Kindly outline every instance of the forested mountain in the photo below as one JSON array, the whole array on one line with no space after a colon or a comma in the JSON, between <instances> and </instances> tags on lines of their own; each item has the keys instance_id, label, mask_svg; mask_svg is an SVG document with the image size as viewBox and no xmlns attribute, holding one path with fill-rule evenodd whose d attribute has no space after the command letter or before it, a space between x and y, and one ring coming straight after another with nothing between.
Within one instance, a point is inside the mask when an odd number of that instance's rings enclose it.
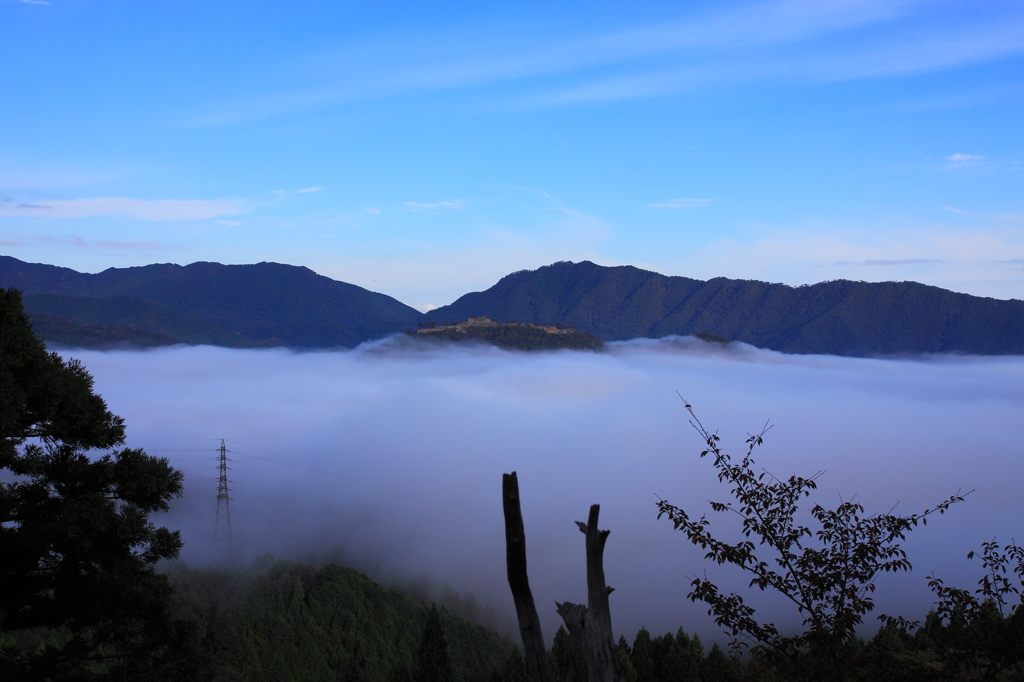
<instances>
[{"instance_id":1,"label":"forested mountain","mask_svg":"<svg viewBox=\"0 0 1024 682\"><path fill-rule=\"evenodd\" d=\"M188 343L207 343L236 347L278 345L294 347L356 346L360 342L405 329L421 317L418 311L390 297L318 275L307 268L273 263L249 265L226 265L202 262L184 266L165 264L109 269L94 275L48 265L26 263L10 257L0 256L0 286L22 289L28 314L62 319L75 325L127 328Z\"/></svg>"},{"instance_id":2,"label":"forested mountain","mask_svg":"<svg viewBox=\"0 0 1024 682\"><path fill-rule=\"evenodd\" d=\"M589 262L564 262L508 275L486 291L466 294L451 304L424 314L390 297L318 275L307 268L273 263L228 266L215 263L161 264L104 271L92 274L0 256L0 286L22 289L26 309L43 338L56 343L94 347L127 344L145 346L184 343L242 347L288 346L297 348L344 347L424 325L452 323L481 315L496 321L568 325L606 341L673 335L702 335L737 340L782 352L851 355L918 353L1024 354L1024 302L971 296L913 282L866 283L840 280L798 287L754 281L717 278L706 281L658 274L629 266L605 267Z\"/></svg>"},{"instance_id":3,"label":"forested mountain","mask_svg":"<svg viewBox=\"0 0 1024 682\"><path fill-rule=\"evenodd\" d=\"M912 282L865 283L840 280L798 287L747 280L714 279L706 281L666 276L629 266L605 267L585 261L579 263L565 262L508 275L486 291L466 294L450 305L428 312L424 320L442 322L483 315L498 321L531 320L570 325L606 340L706 333L788 353L814 353L846 355L951 352L982 354L1024 354L1024 302L970 296Z\"/></svg>"}]
</instances>

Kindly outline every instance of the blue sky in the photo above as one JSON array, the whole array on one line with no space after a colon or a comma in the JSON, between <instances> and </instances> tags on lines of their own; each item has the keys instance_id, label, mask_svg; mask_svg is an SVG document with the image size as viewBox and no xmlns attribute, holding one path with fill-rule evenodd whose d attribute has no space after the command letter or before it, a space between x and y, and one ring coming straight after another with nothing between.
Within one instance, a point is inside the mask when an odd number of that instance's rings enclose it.
<instances>
[{"instance_id":1,"label":"blue sky","mask_svg":"<svg viewBox=\"0 0 1024 682\"><path fill-rule=\"evenodd\" d=\"M506 273L565 259L624 264L703 279L722 276L799 284L834 279L915 280L977 295L1024 299L1024 3L874 0L635 3L174 2L0 1L0 253L90 271L156 262L286 262L385 293L424 310L489 286Z\"/></svg>"}]
</instances>

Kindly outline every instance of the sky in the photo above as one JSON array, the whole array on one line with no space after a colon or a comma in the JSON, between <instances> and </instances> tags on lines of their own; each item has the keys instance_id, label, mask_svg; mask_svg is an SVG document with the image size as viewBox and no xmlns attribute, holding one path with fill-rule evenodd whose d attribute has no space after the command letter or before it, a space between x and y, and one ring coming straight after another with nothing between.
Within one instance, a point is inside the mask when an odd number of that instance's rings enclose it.
<instances>
[{"instance_id":1,"label":"sky","mask_svg":"<svg viewBox=\"0 0 1024 682\"><path fill-rule=\"evenodd\" d=\"M708 430L719 432L725 453L742 456L746 435L772 423L754 466L781 478L824 471L805 505L836 506L840 499L861 501L868 514L921 512L960 491L967 499L909 534L905 546L914 571L878 579L877 612L917 619L934 603L926 578L934 574L947 584L971 589L982 574L980 563L965 556L984 541L1020 541L1024 504L1020 492L1024 358L937 356L904 360L785 355L736 343L726 347L692 338L643 339L610 344L606 352L511 352L489 346L423 345L400 335L347 351L317 352L180 347L141 351L62 351L84 362L111 410L126 419L127 445L164 458L185 472L185 495L151 520L183 531L183 561L204 566L227 558L215 542L217 449L223 437L230 452L231 520L237 558L243 565L262 552L303 560L331 557L338 546L364 570L378 563L384 576L427 577L495 607L505 623L515 622L506 578L500 474L517 471L525 526L530 581L547 639L558 629L553 601L586 602L584 538L572 521L586 520L590 504L601 504L600 528L611 530L604 556L615 634L631 639L642 625L656 635L682 627L709 642L723 639L704 607L685 599L692 576L705 574L724 589L735 589L781 627L799 624L786 603L761 596L737 572L710 562L656 511L661 497L697 516L707 513L717 536L734 542L740 535L734 515L713 513L706 500L727 501L729 489L719 483L677 392L686 398ZM864 631L872 635L878 623L870 615Z\"/></svg>"},{"instance_id":2,"label":"sky","mask_svg":"<svg viewBox=\"0 0 1024 682\"><path fill-rule=\"evenodd\" d=\"M1012 0L757 0L752 2L426 3L402 2L131 2L83 0L0 0L0 253L89 272L156 262L289 263L387 294L425 311L491 285L507 273L564 260L633 265L671 275L757 279L795 285L842 278L869 281L914 280L976 295L1024 299L1024 5Z\"/></svg>"}]
</instances>

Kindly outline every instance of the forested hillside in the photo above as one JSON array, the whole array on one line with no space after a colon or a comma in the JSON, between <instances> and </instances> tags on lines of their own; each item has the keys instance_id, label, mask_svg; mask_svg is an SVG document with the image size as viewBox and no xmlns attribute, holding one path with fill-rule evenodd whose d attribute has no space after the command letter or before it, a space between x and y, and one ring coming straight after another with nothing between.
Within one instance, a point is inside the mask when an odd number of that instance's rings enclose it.
<instances>
[{"instance_id":1,"label":"forested hillside","mask_svg":"<svg viewBox=\"0 0 1024 682\"><path fill-rule=\"evenodd\" d=\"M162 264L128 268L111 268L96 274L80 273L67 268L28 263L0 255L0 286L21 289L25 294L25 308L29 314L59 318L80 325L128 327L149 334L170 337L184 343L204 343L237 347L279 345L294 347L348 347L407 328L422 316L418 311L390 297L319 275L307 268L273 263L230 265L200 262L185 266Z\"/></svg>"},{"instance_id":2,"label":"forested hillside","mask_svg":"<svg viewBox=\"0 0 1024 682\"><path fill-rule=\"evenodd\" d=\"M34 327L42 337L68 345L94 346L103 345L108 337L122 337L137 346L166 345L176 343L202 344L244 348L265 346L241 334L187 316L163 306L134 297L116 296L106 298L76 297L54 294L32 294L24 296L23 301ZM106 333L90 331L95 328L106 328ZM52 326L58 322L63 324L59 330ZM89 334L100 334L95 339Z\"/></svg>"},{"instance_id":3,"label":"forested hillside","mask_svg":"<svg viewBox=\"0 0 1024 682\"><path fill-rule=\"evenodd\" d=\"M477 341L508 349L531 351L564 349L583 350L595 350L604 346L603 342L591 334L562 325L550 326L532 323L496 323L486 318L472 318L465 321L449 325L438 326L433 324L408 331L409 336L423 340L458 342Z\"/></svg>"},{"instance_id":4,"label":"forested hillside","mask_svg":"<svg viewBox=\"0 0 1024 682\"><path fill-rule=\"evenodd\" d=\"M175 616L192 625L182 639L183 671L187 679L309 682L343 680L374 682L409 680L419 671L418 653L432 608L384 588L356 570L330 565L317 570L311 566L267 559L244 572L219 569L190 569L178 564L170 566L169 577L174 590L172 608ZM442 608L439 613L455 682L487 681L495 673L502 674L513 643L497 633L449 614Z\"/></svg>"},{"instance_id":5,"label":"forested hillside","mask_svg":"<svg viewBox=\"0 0 1024 682\"><path fill-rule=\"evenodd\" d=\"M423 326L485 316L499 322L562 324L605 341L674 335L701 335L736 340L783 352L855 355L937 353L1024 354L1024 302L971 296L913 282L868 283L839 280L798 287L747 280L674 278L628 266L605 267L589 262L564 262L508 275L486 291L466 294L451 304L422 314L390 297L318 275L307 268L271 263L229 266L215 263L159 264L86 274L49 265L31 264L0 255L0 286L22 289L26 309L43 338L60 344L100 347L123 345L148 346L181 343L242 347L284 346L298 348L352 347L364 341ZM499 344L517 348L594 347L595 343L580 336L571 345L522 327L477 332L495 337Z\"/></svg>"},{"instance_id":6,"label":"forested hillside","mask_svg":"<svg viewBox=\"0 0 1024 682\"><path fill-rule=\"evenodd\" d=\"M869 283L840 280L798 287L747 280L714 279L703 281L681 277L670 277L629 266L603 267L586 261L578 263L564 262L508 275L488 290L464 295L452 304L426 313L424 320L441 322L481 314L498 321L539 320L570 325L606 340L707 333L783 352L849 355L952 352L979 354L1024 354L1024 302L970 296L912 282Z\"/></svg>"},{"instance_id":7,"label":"forested hillside","mask_svg":"<svg viewBox=\"0 0 1024 682\"><path fill-rule=\"evenodd\" d=\"M248 570L190 569L180 564L171 565L169 575L174 591L171 610L178 620L175 674L190 680L244 680L251 682L353 680L369 682L409 682L434 679L422 669L431 607L385 588L355 570L332 565L322 568L265 558ZM689 634L682 628L655 637L643 628L633 636L619 636L617 651L627 682L772 682L785 678L771 661L756 656L737 661L716 644L706 648L697 634ZM912 635L892 626L881 627L869 640L854 639L853 679L908 682L943 679L941 665L947 633L933 613L924 628ZM452 615L442 608L437 612L454 682L529 682L525 664L512 639ZM555 682L587 680L587 670L582 646L560 626L548 654ZM434 654L439 643L427 641Z\"/></svg>"}]
</instances>

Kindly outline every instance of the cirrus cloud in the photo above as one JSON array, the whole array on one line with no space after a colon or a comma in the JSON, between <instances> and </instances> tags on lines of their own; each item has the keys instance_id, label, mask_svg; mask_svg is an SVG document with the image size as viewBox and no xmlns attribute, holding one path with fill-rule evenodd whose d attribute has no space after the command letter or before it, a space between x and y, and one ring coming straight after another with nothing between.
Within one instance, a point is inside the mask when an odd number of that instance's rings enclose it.
<instances>
[{"instance_id":1,"label":"cirrus cloud","mask_svg":"<svg viewBox=\"0 0 1024 682\"><path fill-rule=\"evenodd\" d=\"M62 219L72 219L121 214L147 221L169 222L203 220L226 215L235 215L247 212L240 200L230 199L206 200L183 200L171 199L153 200L119 197L97 197L52 201L43 204L20 204L14 207L0 208L0 217L42 217Z\"/></svg>"}]
</instances>

